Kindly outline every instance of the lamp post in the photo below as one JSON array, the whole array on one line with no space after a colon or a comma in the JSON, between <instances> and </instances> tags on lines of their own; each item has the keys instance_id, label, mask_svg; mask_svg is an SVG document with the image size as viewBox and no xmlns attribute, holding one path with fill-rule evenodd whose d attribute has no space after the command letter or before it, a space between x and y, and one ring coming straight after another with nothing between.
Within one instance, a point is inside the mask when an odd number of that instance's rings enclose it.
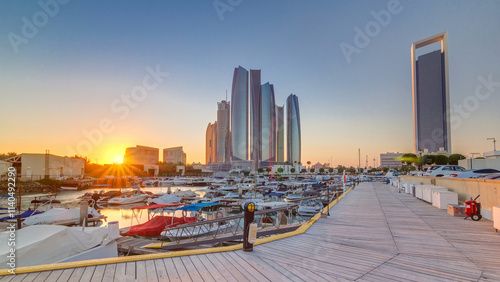
<instances>
[{"instance_id":1,"label":"lamp post","mask_svg":"<svg viewBox=\"0 0 500 282\"><path fill-rule=\"evenodd\" d=\"M496 150L496 139L494 138L487 138L487 140L493 140L494 150L495 152Z\"/></svg>"},{"instance_id":2,"label":"lamp post","mask_svg":"<svg viewBox=\"0 0 500 282\"><path fill-rule=\"evenodd\" d=\"M419 163L420 165L419 170L422 171L423 163L423 161L422 156L423 152L424 151L420 150L418 151L420 160Z\"/></svg>"}]
</instances>

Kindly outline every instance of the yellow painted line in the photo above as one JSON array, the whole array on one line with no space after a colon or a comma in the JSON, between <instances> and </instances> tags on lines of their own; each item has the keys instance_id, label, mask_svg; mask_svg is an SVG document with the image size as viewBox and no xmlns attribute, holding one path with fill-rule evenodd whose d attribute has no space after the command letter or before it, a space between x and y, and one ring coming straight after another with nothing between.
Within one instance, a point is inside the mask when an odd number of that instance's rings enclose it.
<instances>
[{"instance_id":1,"label":"yellow painted line","mask_svg":"<svg viewBox=\"0 0 500 282\"><path fill-rule=\"evenodd\" d=\"M16 274L54 270L70 268L84 267L91 266L139 261L155 259L176 257L193 255L206 254L220 252L235 251L243 248L243 244L241 243L235 245L220 247L191 250L168 252L131 256L97 259L73 262L49 264L25 267L20 267L15 269ZM258 239L254 245L258 245L297 235L301 234L308 230L321 216L321 212L317 214L306 223L302 224L299 228L294 231L264 238ZM9 269L0 269L0 276L7 275L12 275L9 271ZM341 195L328 206L331 208L345 195ZM346 190L346 194L351 191L355 187L351 187L350 189ZM160 244L162 243L154 243L148 245Z\"/></svg>"}]
</instances>

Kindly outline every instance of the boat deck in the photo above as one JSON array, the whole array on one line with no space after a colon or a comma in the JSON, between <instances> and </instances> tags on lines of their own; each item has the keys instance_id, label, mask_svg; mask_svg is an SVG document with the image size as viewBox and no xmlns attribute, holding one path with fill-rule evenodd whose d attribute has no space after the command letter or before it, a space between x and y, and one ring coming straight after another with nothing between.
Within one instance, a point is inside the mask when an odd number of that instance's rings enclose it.
<instances>
[{"instance_id":1,"label":"boat deck","mask_svg":"<svg viewBox=\"0 0 500 282\"><path fill-rule=\"evenodd\" d=\"M491 221L483 220L476 222L448 215L445 210L439 210L407 194L399 193L394 188L382 183L362 183L350 192L330 210L331 217L320 219L303 234L255 246L253 252L234 251L101 265L30 273L0 277L0 282L11 281L161 281L167 280L186 281L464 281L500 281L500 233L496 233Z\"/></svg>"}]
</instances>

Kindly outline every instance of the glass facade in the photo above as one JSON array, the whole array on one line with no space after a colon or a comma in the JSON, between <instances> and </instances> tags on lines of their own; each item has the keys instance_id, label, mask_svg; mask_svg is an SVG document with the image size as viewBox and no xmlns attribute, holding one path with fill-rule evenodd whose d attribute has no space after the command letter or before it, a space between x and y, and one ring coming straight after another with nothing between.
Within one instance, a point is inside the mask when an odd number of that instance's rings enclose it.
<instances>
[{"instance_id":1,"label":"glass facade","mask_svg":"<svg viewBox=\"0 0 500 282\"><path fill-rule=\"evenodd\" d=\"M276 129L276 143L277 141L276 148L277 146L276 161L279 162L284 162L284 140L285 136L284 135L285 131L284 126L284 106L277 106L276 109L276 120L277 124Z\"/></svg>"},{"instance_id":2,"label":"glass facade","mask_svg":"<svg viewBox=\"0 0 500 282\"><path fill-rule=\"evenodd\" d=\"M430 152L438 152L440 148L444 148L445 152L449 150L448 145L448 141L446 103L445 74L444 67L444 54L439 50L420 56L416 63L416 81L417 87L416 104L416 108L417 146L417 151L426 149Z\"/></svg>"},{"instance_id":3,"label":"glass facade","mask_svg":"<svg viewBox=\"0 0 500 282\"><path fill-rule=\"evenodd\" d=\"M250 108L251 106L250 113L251 113L250 118L250 160L258 160L257 163L261 160L261 155L262 145L261 141L262 137L261 120L261 104L262 100L261 77L261 70L250 70L250 101L251 99Z\"/></svg>"},{"instance_id":4,"label":"glass facade","mask_svg":"<svg viewBox=\"0 0 500 282\"><path fill-rule=\"evenodd\" d=\"M266 83L262 85L261 90L262 94L261 99L261 155L261 161L268 162L276 162L276 122L275 101L274 88L272 84Z\"/></svg>"},{"instance_id":5,"label":"glass facade","mask_svg":"<svg viewBox=\"0 0 500 282\"><path fill-rule=\"evenodd\" d=\"M248 160L248 71L240 66L234 69L231 98L231 143L231 150L232 160L236 161L243 160ZM220 127L219 123L218 127Z\"/></svg>"},{"instance_id":6,"label":"glass facade","mask_svg":"<svg viewBox=\"0 0 500 282\"><path fill-rule=\"evenodd\" d=\"M301 162L301 136L300 115L298 97L292 93L287 99L286 106L287 104L287 161L291 164L297 163Z\"/></svg>"},{"instance_id":7,"label":"glass facade","mask_svg":"<svg viewBox=\"0 0 500 282\"><path fill-rule=\"evenodd\" d=\"M230 126L230 103L224 100L218 103L217 120L217 132L216 159L218 163L228 163L230 160L230 130L229 132Z\"/></svg>"}]
</instances>

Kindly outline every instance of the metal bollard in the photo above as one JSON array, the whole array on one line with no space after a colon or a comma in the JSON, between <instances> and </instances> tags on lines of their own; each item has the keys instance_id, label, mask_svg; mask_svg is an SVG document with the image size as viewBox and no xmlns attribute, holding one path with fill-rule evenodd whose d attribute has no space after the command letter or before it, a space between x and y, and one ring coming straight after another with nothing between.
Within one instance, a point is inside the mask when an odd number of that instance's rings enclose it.
<instances>
[{"instance_id":1,"label":"metal bollard","mask_svg":"<svg viewBox=\"0 0 500 282\"><path fill-rule=\"evenodd\" d=\"M250 225L254 221L254 217L255 205L253 202L249 202L245 204L244 209L244 224L243 245L243 251L248 252L254 251L253 250L253 243L249 243Z\"/></svg>"}]
</instances>

